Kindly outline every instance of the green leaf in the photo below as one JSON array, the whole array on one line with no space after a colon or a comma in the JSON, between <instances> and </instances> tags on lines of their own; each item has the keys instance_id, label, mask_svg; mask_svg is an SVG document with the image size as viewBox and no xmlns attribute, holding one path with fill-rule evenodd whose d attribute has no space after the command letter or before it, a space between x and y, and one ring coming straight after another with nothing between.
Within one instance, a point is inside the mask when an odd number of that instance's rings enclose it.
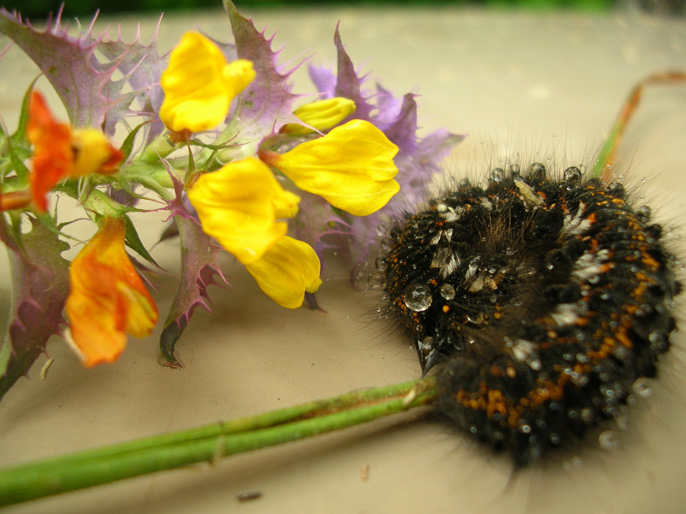
<instances>
[{"instance_id":1,"label":"green leaf","mask_svg":"<svg viewBox=\"0 0 686 514\"><path fill-rule=\"evenodd\" d=\"M128 246L135 251L142 257L159 268L160 267L142 243L135 227L129 216L125 215L121 217L125 222L126 232L125 241Z\"/></svg>"},{"instance_id":2,"label":"green leaf","mask_svg":"<svg viewBox=\"0 0 686 514\"><path fill-rule=\"evenodd\" d=\"M146 121L136 126L127 136L122 144L120 149L124 154L123 163L127 160L131 153L136 136L142 127L150 123L150 121Z\"/></svg>"}]
</instances>

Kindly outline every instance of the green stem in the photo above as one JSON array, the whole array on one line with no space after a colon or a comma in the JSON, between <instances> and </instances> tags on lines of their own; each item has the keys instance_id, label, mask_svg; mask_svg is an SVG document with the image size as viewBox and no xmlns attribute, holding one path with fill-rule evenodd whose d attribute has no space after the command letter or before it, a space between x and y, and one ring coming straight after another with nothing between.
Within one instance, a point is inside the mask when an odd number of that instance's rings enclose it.
<instances>
[{"instance_id":1,"label":"green stem","mask_svg":"<svg viewBox=\"0 0 686 514\"><path fill-rule=\"evenodd\" d=\"M0 506L23 502L66 492L205 461L212 462L220 457L301 439L366 422L432 402L437 393L435 378L427 378L396 385L359 391L337 397L279 410L255 416L147 438L12 467L0 469Z\"/></svg>"},{"instance_id":2,"label":"green stem","mask_svg":"<svg viewBox=\"0 0 686 514\"><path fill-rule=\"evenodd\" d=\"M658 84L675 83L681 83L686 82L686 73L681 71L672 71L654 74L645 78L635 85L629 94L622 107L611 129L600 150L596 161L592 171L591 176L600 178L607 183L610 179L612 175L612 167L614 163L616 154L624 133L635 111L638 107L644 90L647 86Z\"/></svg>"}]
</instances>

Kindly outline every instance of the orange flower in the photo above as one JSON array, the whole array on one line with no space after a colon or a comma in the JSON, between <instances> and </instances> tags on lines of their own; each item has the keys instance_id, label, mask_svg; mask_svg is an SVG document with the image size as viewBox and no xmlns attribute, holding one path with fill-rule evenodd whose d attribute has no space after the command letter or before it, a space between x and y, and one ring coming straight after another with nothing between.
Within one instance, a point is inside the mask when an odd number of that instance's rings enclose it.
<instances>
[{"instance_id":1,"label":"orange flower","mask_svg":"<svg viewBox=\"0 0 686 514\"><path fill-rule=\"evenodd\" d=\"M84 176L92 173L107 174L115 173L123 156L122 152L112 146L104 134L93 128L71 129L69 125L57 122L53 117L41 93L32 91L27 128L27 137L34 147L33 164L33 172L30 176L34 202L39 210L44 211L47 207L47 194L62 178Z\"/></svg>"},{"instance_id":2,"label":"orange flower","mask_svg":"<svg viewBox=\"0 0 686 514\"><path fill-rule=\"evenodd\" d=\"M80 355L87 368L103 362L114 362L125 347L127 340L127 332L137 337L143 337L150 334L158 318L157 307L132 264L124 248L125 226L123 219L107 217L104 221L102 227L72 262L70 269L71 290L66 302L66 313L70 323L70 341Z\"/></svg>"}]
</instances>

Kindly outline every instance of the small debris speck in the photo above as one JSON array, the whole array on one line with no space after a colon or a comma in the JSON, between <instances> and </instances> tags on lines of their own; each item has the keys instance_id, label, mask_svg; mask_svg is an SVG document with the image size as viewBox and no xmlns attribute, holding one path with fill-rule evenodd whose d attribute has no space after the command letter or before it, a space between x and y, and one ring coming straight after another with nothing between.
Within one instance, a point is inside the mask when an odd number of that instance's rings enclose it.
<instances>
[{"instance_id":1,"label":"small debris speck","mask_svg":"<svg viewBox=\"0 0 686 514\"><path fill-rule=\"evenodd\" d=\"M262 497L264 494L260 491L254 491L246 493L240 494L236 496L238 502L242 503L251 501L256 500Z\"/></svg>"}]
</instances>

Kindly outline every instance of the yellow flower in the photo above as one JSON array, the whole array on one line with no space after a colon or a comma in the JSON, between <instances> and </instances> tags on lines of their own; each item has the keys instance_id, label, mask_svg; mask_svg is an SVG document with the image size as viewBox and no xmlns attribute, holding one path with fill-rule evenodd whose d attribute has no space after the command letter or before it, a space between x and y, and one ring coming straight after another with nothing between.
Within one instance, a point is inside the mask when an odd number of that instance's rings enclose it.
<instances>
[{"instance_id":1,"label":"yellow flower","mask_svg":"<svg viewBox=\"0 0 686 514\"><path fill-rule=\"evenodd\" d=\"M202 175L193 185L187 193L190 201L196 210L205 233L213 237L229 252L245 265L253 263L261 258L267 250L286 234L288 228L286 223L276 220L296 216L300 197L283 189L267 166L256 158L247 158L226 165L217 171Z\"/></svg>"},{"instance_id":2,"label":"yellow flower","mask_svg":"<svg viewBox=\"0 0 686 514\"><path fill-rule=\"evenodd\" d=\"M357 216L367 215L381 209L401 188L394 178L398 171L393 159L399 148L387 139L383 132L367 121L353 120L343 125L335 128L323 137L301 144L283 155L267 151L260 151L259 155L262 160L285 174L301 189L323 197L332 205Z\"/></svg>"},{"instance_id":3,"label":"yellow flower","mask_svg":"<svg viewBox=\"0 0 686 514\"><path fill-rule=\"evenodd\" d=\"M118 218L105 218L102 227L80 252L70 266L70 276L71 290L66 302L66 313L70 323L69 339L81 357L85 366L90 367L103 362L114 362L126 346L127 332L137 337L143 337L150 334L158 318L157 307L132 264L124 248L125 232L125 222Z\"/></svg>"},{"instance_id":4,"label":"yellow flower","mask_svg":"<svg viewBox=\"0 0 686 514\"><path fill-rule=\"evenodd\" d=\"M245 267L255 279L262 291L280 305L286 308L295 309L302 305L306 291L312 293L318 289L322 282L320 278L320 262L316 253L312 247L301 241L285 236L278 240L265 254L262 258Z\"/></svg>"},{"instance_id":5,"label":"yellow flower","mask_svg":"<svg viewBox=\"0 0 686 514\"><path fill-rule=\"evenodd\" d=\"M256 76L251 61L239 60L228 63L221 51L211 40L196 32L187 32L182 38L179 44L171 53L168 68L162 73L161 84L165 97L160 112L160 117L166 127L175 132L199 132L213 129L224 120L229 110L233 98L242 92Z\"/></svg>"},{"instance_id":6,"label":"yellow flower","mask_svg":"<svg viewBox=\"0 0 686 514\"><path fill-rule=\"evenodd\" d=\"M336 97L335 98L320 100L305 104L294 111L293 114L303 122L308 125L319 131L325 131L335 126L346 118L356 110L354 101L346 98ZM289 134L298 136L310 134L314 130L299 124L288 124L283 126L280 132L285 132Z\"/></svg>"}]
</instances>

